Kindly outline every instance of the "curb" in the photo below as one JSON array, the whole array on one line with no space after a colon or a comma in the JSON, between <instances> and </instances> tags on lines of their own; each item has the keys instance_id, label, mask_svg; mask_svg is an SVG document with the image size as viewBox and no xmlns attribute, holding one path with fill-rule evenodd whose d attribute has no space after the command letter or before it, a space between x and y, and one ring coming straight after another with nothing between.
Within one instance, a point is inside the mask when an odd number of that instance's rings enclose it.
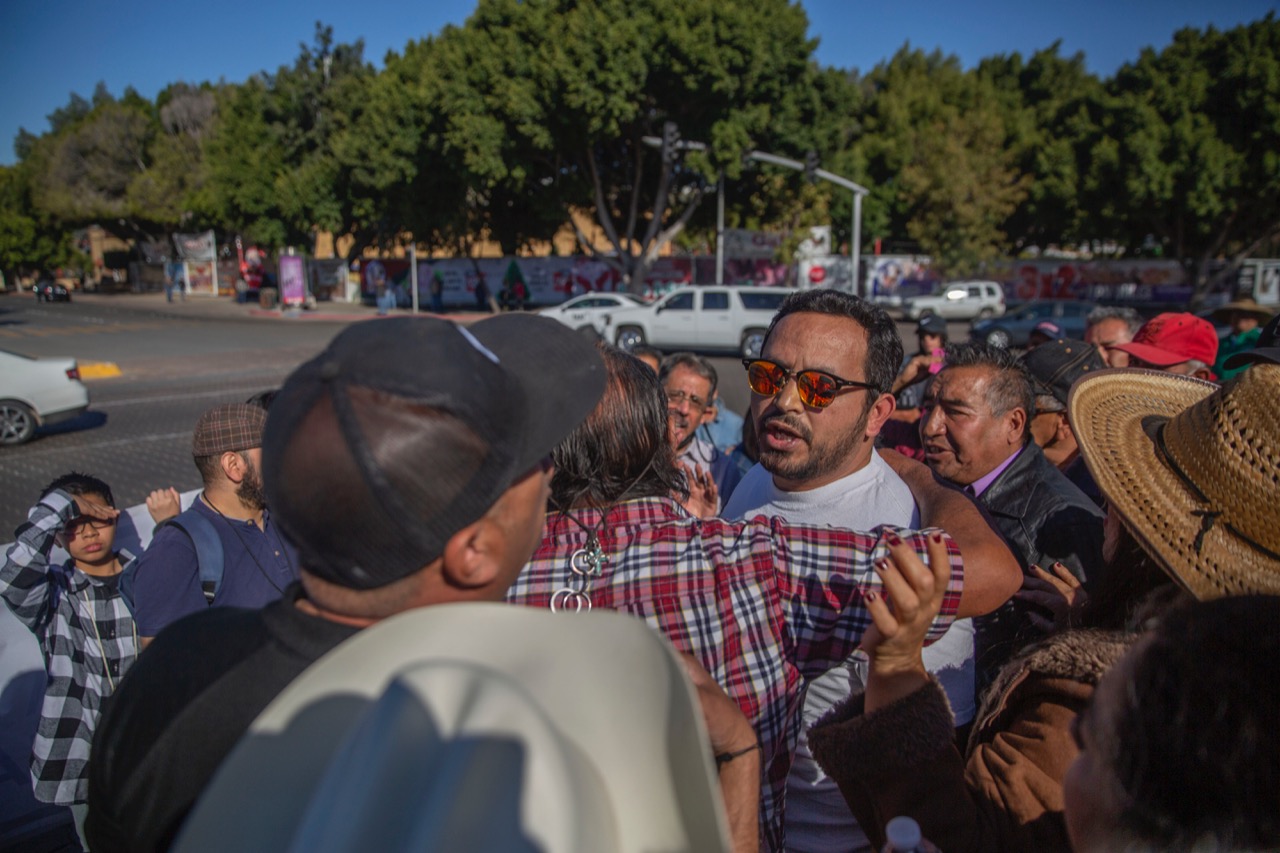
<instances>
[{"instance_id":1,"label":"curb","mask_svg":"<svg viewBox=\"0 0 1280 853\"><path fill-rule=\"evenodd\" d=\"M122 371L115 363L105 362L77 362L81 380L104 379L122 376Z\"/></svg>"}]
</instances>

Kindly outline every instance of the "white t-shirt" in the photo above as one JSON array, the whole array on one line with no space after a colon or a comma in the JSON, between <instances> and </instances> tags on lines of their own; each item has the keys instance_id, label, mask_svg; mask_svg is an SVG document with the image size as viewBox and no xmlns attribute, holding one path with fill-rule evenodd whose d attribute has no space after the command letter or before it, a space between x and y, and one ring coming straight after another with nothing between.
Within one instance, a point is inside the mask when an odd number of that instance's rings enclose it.
<instances>
[{"instance_id":1,"label":"white t-shirt","mask_svg":"<svg viewBox=\"0 0 1280 853\"><path fill-rule=\"evenodd\" d=\"M919 512L907 484L874 452L867 467L831 484L807 491L787 492L776 488L771 474L757 463L742 479L721 514L730 520L762 515L783 517L793 522L834 526L867 531L885 523L910 529L919 527ZM811 725L865 682L867 662L859 654L808 684L803 709L804 726L788 781L786 800L786 842L788 851L871 851L870 843L845 804L836 784L823 773L810 754L805 733ZM958 726L971 721L976 714L974 690L974 631L971 619L956 620L944 636L923 650L925 668L938 678L950 700Z\"/></svg>"}]
</instances>

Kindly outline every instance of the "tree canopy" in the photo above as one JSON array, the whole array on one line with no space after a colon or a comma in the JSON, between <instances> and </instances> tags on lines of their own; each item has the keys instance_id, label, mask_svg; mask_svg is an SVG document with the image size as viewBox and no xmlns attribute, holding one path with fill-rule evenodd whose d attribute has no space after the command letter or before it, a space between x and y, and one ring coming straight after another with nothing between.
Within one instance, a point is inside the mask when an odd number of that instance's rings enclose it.
<instances>
[{"instance_id":1,"label":"tree canopy","mask_svg":"<svg viewBox=\"0 0 1280 853\"><path fill-rule=\"evenodd\" d=\"M595 253L636 287L665 245L708 246L713 240L715 186L723 174L729 224L782 230L830 221L839 242L849 239L850 193L788 171L744 162L744 153L760 149L804 161L807 156L871 189L864 206L863 237L929 253L948 275L973 273L984 261L1045 247L1083 244L1129 255L1157 254L1189 262L1205 287L1211 263L1275 250L1280 239L1280 24L1273 15L1229 30L1184 28L1164 50L1147 49L1107 80L1088 72L1083 55L1063 56L1057 43L1030 54L995 55L966 70L955 57L906 47L867 73L819 66L802 6L782 0L480 0L469 20L388 54L380 71L365 61L362 42L339 43L321 22L293 63L238 83L171 84L152 102L129 89L116 98L100 83L89 98L72 94L41 134L22 130L14 142L17 165L0 170L0 266L12 271L74 261L70 232L95 222L124 236L155 239L171 231L210 228L272 246L307 245L320 230L351 238L349 255L408 241L467 254L483 238L514 254L589 216L609 246L600 252L579 232L580 251Z\"/></svg>"}]
</instances>

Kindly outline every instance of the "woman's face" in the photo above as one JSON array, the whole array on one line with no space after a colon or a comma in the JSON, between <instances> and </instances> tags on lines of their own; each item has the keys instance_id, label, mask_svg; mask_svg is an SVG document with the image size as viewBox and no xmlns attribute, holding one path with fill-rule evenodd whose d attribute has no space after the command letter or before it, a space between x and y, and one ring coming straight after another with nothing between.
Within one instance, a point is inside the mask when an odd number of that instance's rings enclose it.
<instances>
[{"instance_id":1,"label":"woman's face","mask_svg":"<svg viewBox=\"0 0 1280 853\"><path fill-rule=\"evenodd\" d=\"M1084 853L1114 849L1114 834L1127 797L1115 775L1111 761L1121 747L1116 741L1115 725L1124 708L1124 697L1135 662L1150 642L1144 639L1137 642L1102 679L1095 691L1090 704L1075 720L1072 731L1079 753L1068 769L1063 782L1064 816L1073 852Z\"/></svg>"}]
</instances>

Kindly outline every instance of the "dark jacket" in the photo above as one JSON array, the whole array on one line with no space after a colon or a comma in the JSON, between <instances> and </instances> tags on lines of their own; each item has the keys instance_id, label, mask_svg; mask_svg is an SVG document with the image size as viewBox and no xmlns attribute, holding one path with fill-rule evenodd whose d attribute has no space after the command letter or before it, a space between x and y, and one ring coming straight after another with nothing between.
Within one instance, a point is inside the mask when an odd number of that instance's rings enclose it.
<instances>
[{"instance_id":1,"label":"dark jacket","mask_svg":"<svg viewBox=\"0 0 1280 853\"><path fill-rule=\"evenodd\" d=\"M856 694L809 730L809 744L818 763L837 784L851 810L877 850L885 843L884 825L896 815L915 817L925 837L947 853L974 851L1070 851L1063 815L1062 782L1078 751L1070 732L1071 721L1087 704L1099 679L1127 649L1134 636L1079 630L1053 636L1012 661L996 680L976 719L965 759L954 745L954 723L945 695L936 681L890 705L869 714L863 712L863 693Z\"/></svg>"},{"instance_id":2,"label":"dark jacket","mask_svg":"<svg viewBox=\"0 0 1280 853\"><path fill-rule=\"evenodd\" d=\"M1039 446L1030 442L1008 468L978 497L1026 573L1032 563L1050 572L1053 562L1061 562L1090 589L1095 587L1102 569L1103 513L1086 495L1045 458ZM990 614L975 619L976 635L977 684L981 692L1002 666L1020 647L1040 637L1027 620L1023 604L1011 600Z\"/></svg>"}]
</instances>

